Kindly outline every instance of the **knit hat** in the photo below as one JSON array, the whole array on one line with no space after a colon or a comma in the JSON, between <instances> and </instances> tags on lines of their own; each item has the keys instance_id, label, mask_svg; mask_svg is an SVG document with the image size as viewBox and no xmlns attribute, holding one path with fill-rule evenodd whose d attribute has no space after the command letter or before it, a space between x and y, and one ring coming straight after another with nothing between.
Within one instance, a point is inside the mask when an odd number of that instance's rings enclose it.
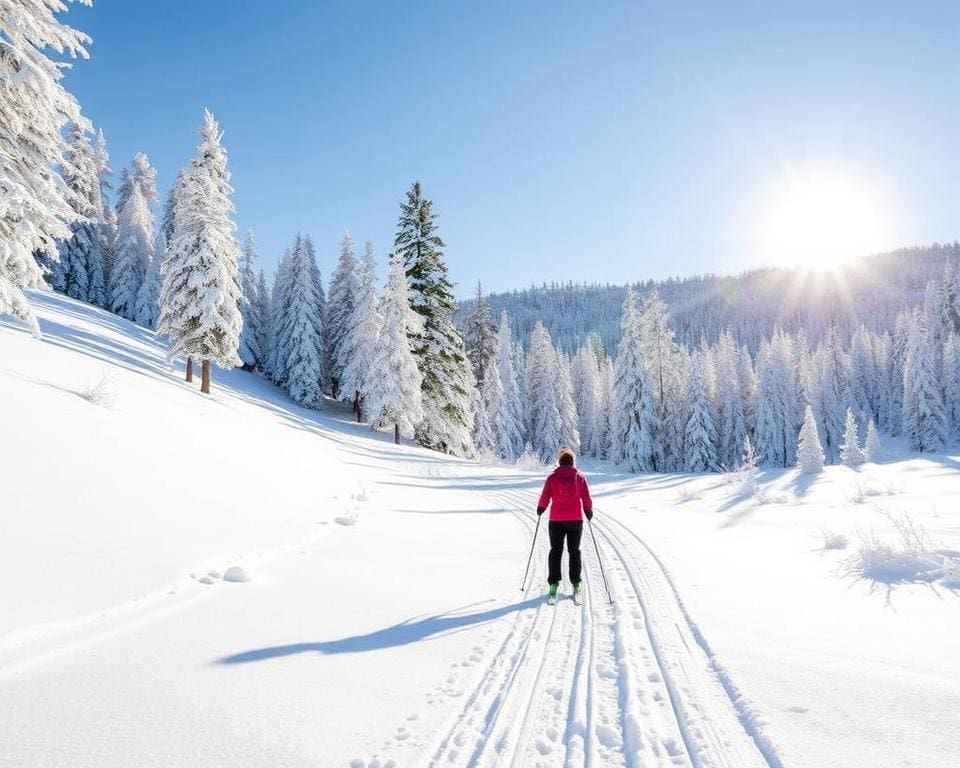
<instances>
[{"instance_id":1,"label":"knit hat","mask_svg":"<svg viewBox=\"0 0 960 768\"><path fill-rule=\"evenodd\" d=\"M575 463L575 455L573 451L565 447L560 449L558 457L558 464L562 466L573 466Z\"/></svg>"}]
</instances>

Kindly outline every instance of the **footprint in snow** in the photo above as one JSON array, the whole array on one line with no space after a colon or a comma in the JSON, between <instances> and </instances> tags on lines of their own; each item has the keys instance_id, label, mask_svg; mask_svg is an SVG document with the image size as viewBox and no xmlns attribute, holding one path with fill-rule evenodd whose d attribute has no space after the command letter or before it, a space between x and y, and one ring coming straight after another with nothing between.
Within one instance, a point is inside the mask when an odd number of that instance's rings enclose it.
<instances>
[{"instance_id":1,"label":"footprint in snow","mask_svg":"<svg viewBox=\"0 0 960 768\"><path fill-rule=\"evenodd\" d=\"M238 583L251 581L252 580L248 572L240 566L232 566L227 568L222 577L224 581Z\"/></svg>"},{"instance_id":2,"label":"footprint in snow","mask_svg":"<svg viewBox=\"0 0 960 768\"><path fill-rule=\"evenodd\" d=\"M805 714L809 712L809 708L797 705L786 707L786 711L797 714Z\"/></svg>"}]
</instances>

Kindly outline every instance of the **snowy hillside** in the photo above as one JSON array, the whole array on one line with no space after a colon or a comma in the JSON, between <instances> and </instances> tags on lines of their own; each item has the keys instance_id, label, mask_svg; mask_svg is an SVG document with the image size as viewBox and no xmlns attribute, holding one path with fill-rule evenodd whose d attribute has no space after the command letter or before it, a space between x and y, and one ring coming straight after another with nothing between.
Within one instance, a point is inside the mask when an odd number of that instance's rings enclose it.
<instances>
[{"instance_id":1,"label":"snowy hillside","mask_svg":"<svg viewBox=\"0 0 960 768\"><path fill-rule=\"evenodd\" d=\"M934 455L853 469L835 465L814 478L770 469L750 496L723 475L627 475L600 464L584 467L596 500L594 531L614 603L607 598L593 541L585 537L586 604L544 604L546 533L540 529L528 589L518 589L536 521L533 511L544 472L464 462L375 434L335 405L322 412L301 409L259 375L217 370L211 398L167 368L152 332L62 295L31 293L44 337L40 342L9 318L0 319L0 480L0 765L6 766L350 766L356 768L427 766L948 766L960 750L960 457Z\"/></svg>"}]
</instances>

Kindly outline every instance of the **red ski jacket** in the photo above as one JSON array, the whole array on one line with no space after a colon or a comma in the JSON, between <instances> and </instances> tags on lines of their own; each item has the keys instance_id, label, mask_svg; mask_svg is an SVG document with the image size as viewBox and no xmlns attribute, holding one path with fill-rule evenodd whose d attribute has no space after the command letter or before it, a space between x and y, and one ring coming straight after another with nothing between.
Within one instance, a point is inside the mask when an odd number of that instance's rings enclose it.
<instances>
[{"instance_id":1,"label":"red ski jacket","mask_svg":"<svg viewBox=\"0 0 960 768\"><path fill-rule=\"evenodd\" d=\"M584 476L573 466L559 466L546 479L538 504L538 509L545 509L550 506L550 521L581 521L583 511L592 511L592 503L587 482Z\"/></svg>"}]
</instances>

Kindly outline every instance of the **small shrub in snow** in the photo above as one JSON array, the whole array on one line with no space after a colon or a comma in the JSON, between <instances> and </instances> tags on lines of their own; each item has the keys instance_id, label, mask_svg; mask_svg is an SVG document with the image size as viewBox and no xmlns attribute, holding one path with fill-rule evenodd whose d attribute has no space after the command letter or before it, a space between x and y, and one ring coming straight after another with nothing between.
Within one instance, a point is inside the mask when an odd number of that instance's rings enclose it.
<instances>
[{"instance_id":1,"label":"small shrub in snow","mask_svg":"<svg viewBox=\"0 0 960 768\"><path fill-rule=\"evenodd\" d=\"M524 452L517 459L515 465L518 469L532 471L538 471L543 470L546 466L533 451L531 445L527 442Z\"/></svg>"},{"instance_id":2,"label":"small shrub in snow","mask_svg":"<svg viewBox=\"0 0 960 768\"><path fill-rule=\"evenodd\" d=\"M736 471L732 473L730 481L736 494L744 498L754 497L758 492L757 465L758 461L752 444L748 436L744 442L744 451L741 465Z\"/></svg>"},{"instance_id":3,"label":"small shrub in snow","mask_svg":"<svg viewBox=\"0 0 960 768\"><path fill-rule=\"evenodd\" d=\"M685 486L680 489L677 499L678 503L685 503L691 501L700 500L703 496L702 491L689 488Z\"/></svg>"},{"instance_id":4,"label":"small shrub in snow","mask_svg":"<svg viewBox=\"0 0 960 768\"><path fill-rule=\"evenodd\" d=\"M822 541L822 550L839 550L846 549L848 542L846 535L836 533L827 529L820 529L820 537Z\"/></svg>"},{"instance_id":5,"label":"small shrub in snow","mask_svg":"<svg viewBox=\"0 0 960 768\"><path fill-rule=\"evenodd\" d=\"M931 582L940 581L949 587L955 581L960 570L960 556L954 552L934 549L924 528L905 514L897 515L884 513L893 525L896 533L884 539L874 531L860 532L860 548L845 563L849 574L887 584L907 582Z\"/></svg>"},{"instance_id":6,"label":"small shrub in snow","mask_svg":"<svg viewBox=\"0 0 960 768\"><path fill-rule=\"evenodd\" d=\"M109 371L105 371L98 382L89 384L80 390L79 395L92 404L109 409L113 407L116 399L116 393L114 387L114 377Z\"/></svg>"}]
</instances>

